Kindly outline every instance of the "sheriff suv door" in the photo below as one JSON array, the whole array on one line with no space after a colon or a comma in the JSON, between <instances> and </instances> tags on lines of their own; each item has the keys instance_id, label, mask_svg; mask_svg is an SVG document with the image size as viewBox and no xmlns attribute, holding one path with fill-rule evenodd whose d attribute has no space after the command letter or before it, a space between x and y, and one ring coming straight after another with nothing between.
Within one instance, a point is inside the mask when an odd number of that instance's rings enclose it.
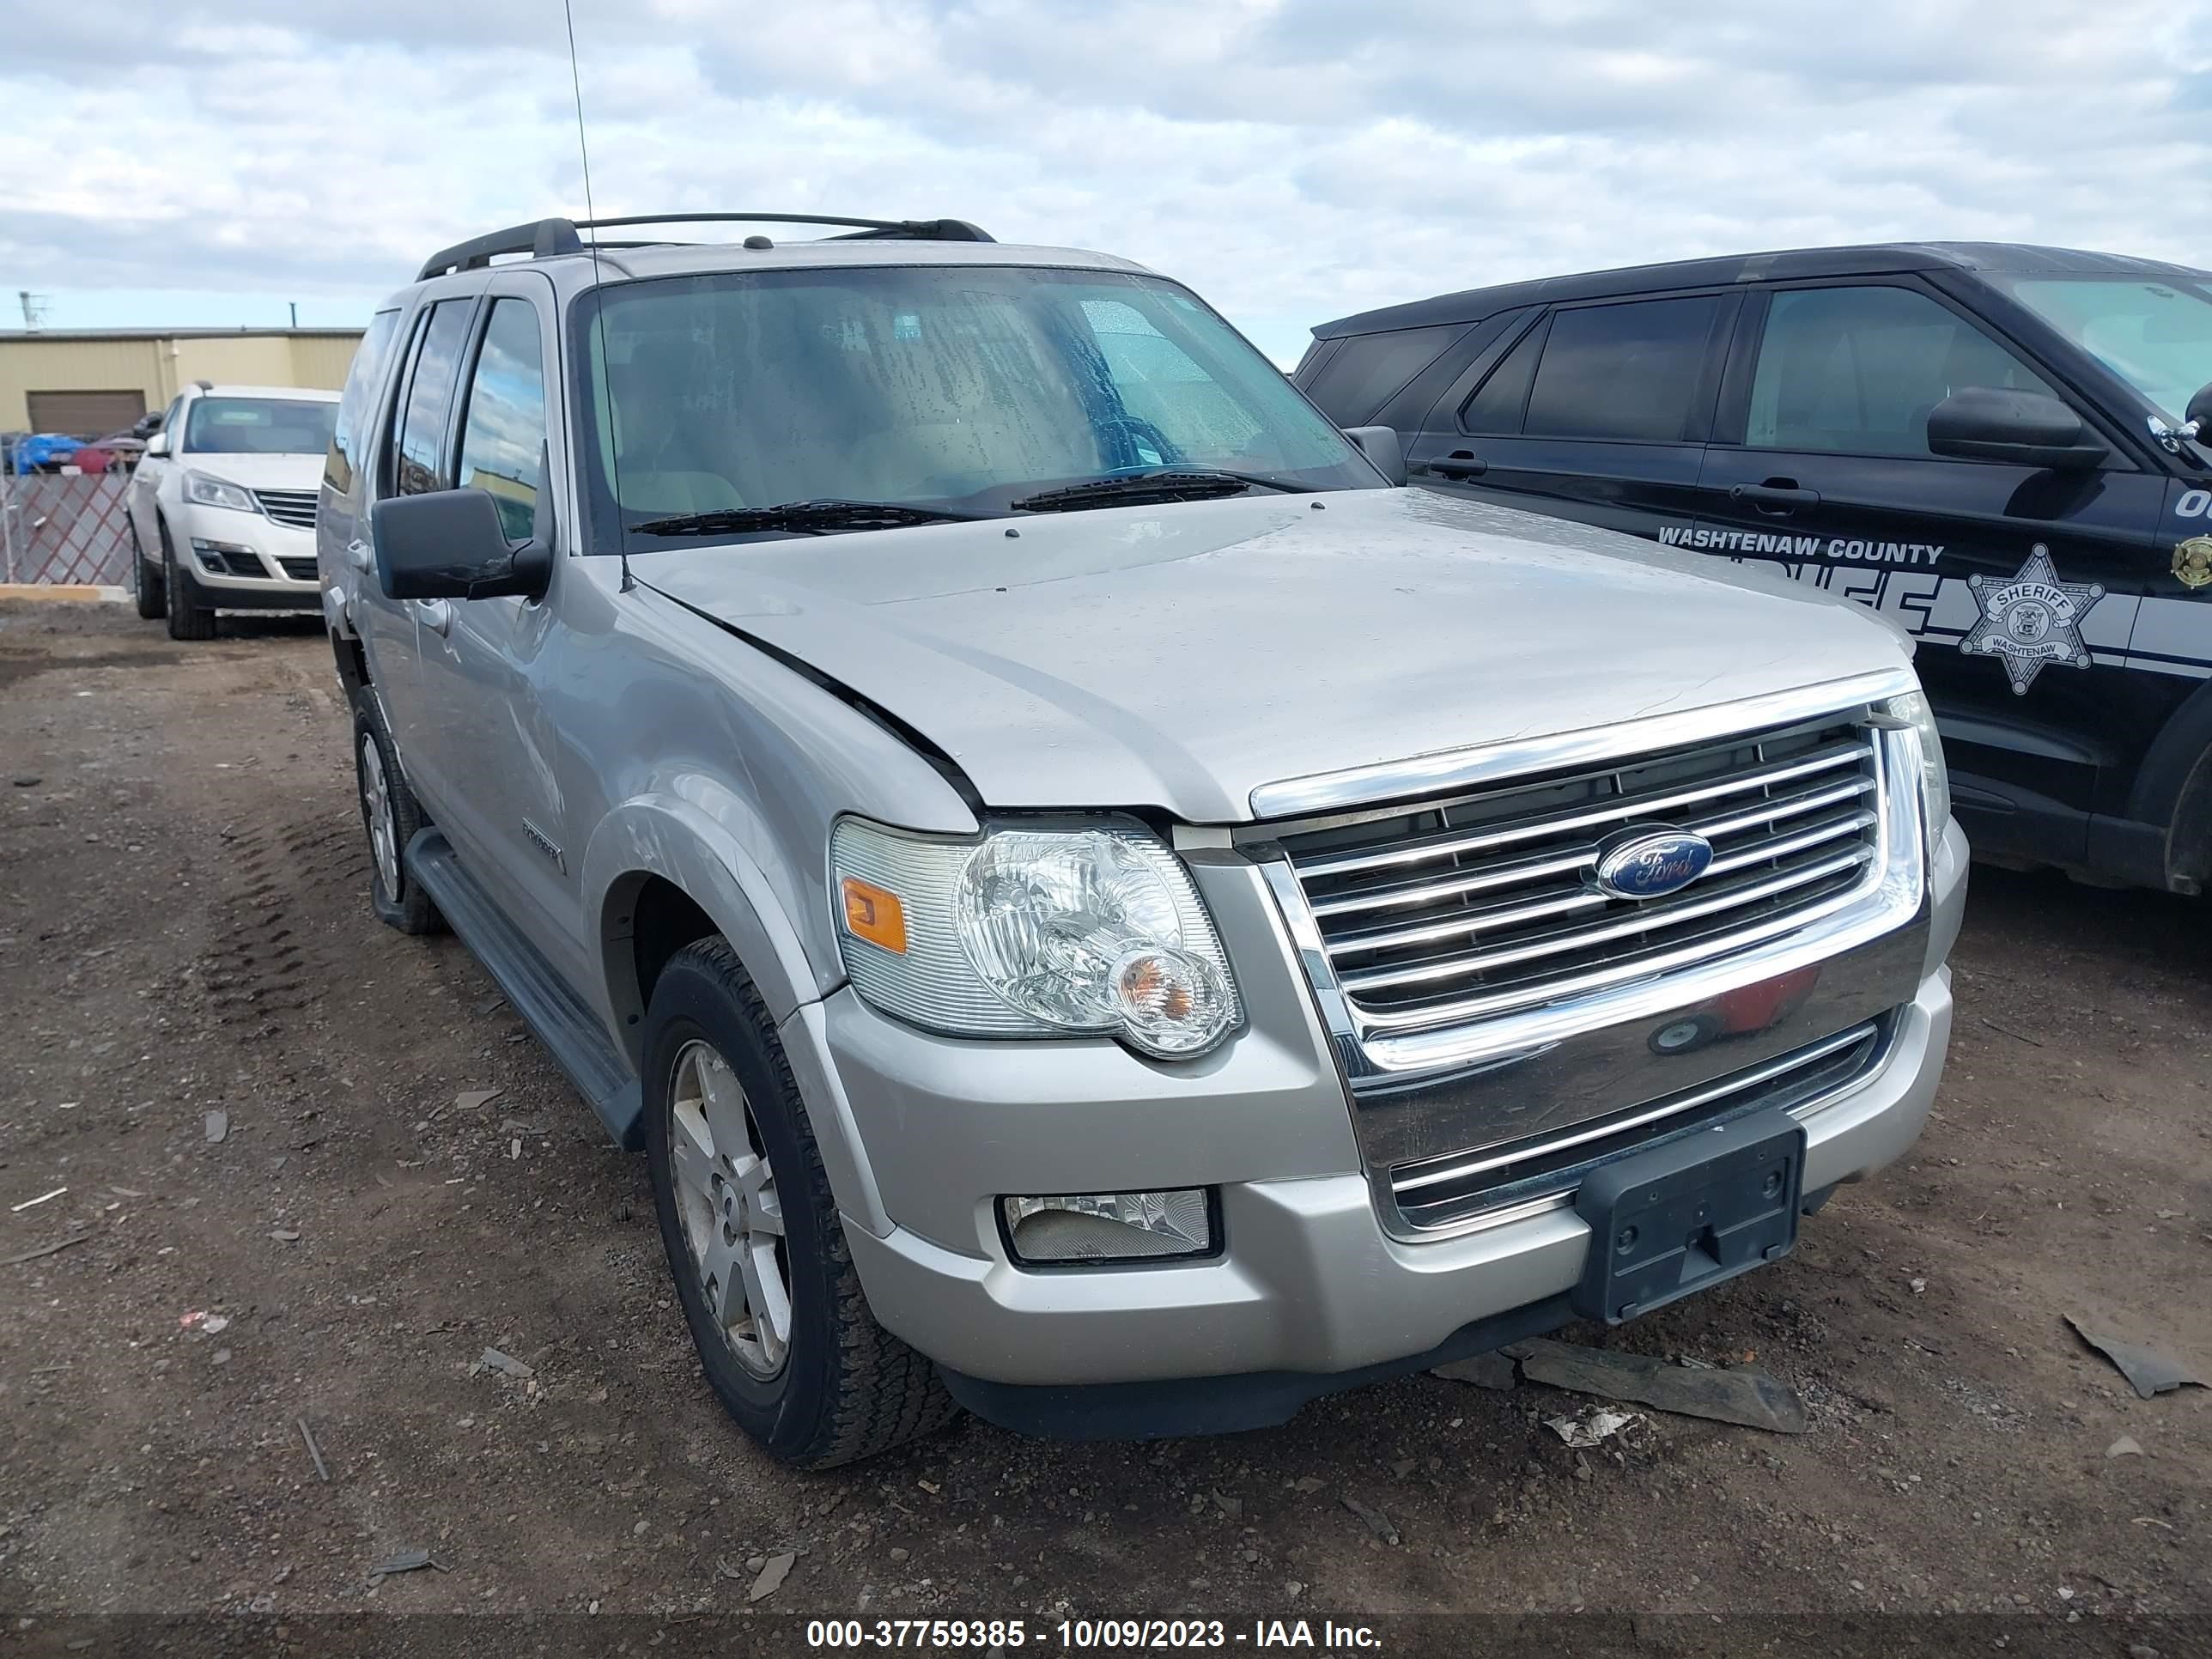
<instances>
[{"instance_id":1,"label":"sheriff suv door","mask_svg":"<svg viewBox=\"0 0 2212 1659\"><path fill-rule=\"evenodd\" d=\"M1959 807L1978 849L2063 862L2083 859L2087 813L2118 808L2101 798L2124 787L2132 761L2113 735L2134 724L2121 714L2140 679L2123 666L2164 481L2135 467L2078 399L1945 297L1900 277L1779 286L1750 296L1732 354L1704 474L1706 514L1687 542L1723 556L1770 562L1785 574L1881 611L1920 639L1917 666L1940 717ZM1927 446L1928 414L1949 394L1971 387L2028 390L2060 397L2109 447L2100 465L2068 471L1936 455Z\"/></svg>"}]
</instances>

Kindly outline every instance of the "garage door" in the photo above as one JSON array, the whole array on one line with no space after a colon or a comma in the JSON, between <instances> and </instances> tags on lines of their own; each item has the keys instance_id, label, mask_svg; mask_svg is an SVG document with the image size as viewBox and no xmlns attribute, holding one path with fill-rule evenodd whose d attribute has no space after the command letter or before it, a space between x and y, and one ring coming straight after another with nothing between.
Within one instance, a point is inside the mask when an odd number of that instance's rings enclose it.
<instances>
[{"instance_id":1,"label":"garage door","mask_svg":"<svg viewBox=\"0 0 2212 1659\"><path fill-rule=\"evenodd\" d=\"M35 432L64 434L89 440L128 428L147 411L142 390L33 391L26 393L31 429Z\"/></svg>"}]
</instances>

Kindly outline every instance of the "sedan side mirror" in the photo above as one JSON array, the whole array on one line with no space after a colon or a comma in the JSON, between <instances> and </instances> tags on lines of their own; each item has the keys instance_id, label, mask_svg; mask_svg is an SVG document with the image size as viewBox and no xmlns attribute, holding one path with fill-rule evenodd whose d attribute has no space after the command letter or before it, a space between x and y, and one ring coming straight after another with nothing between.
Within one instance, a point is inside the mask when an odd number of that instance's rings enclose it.
<instances>
[{"instance_id":1,"label":"sedan side mirror","mask_svg":"<svg viewBox=\"0 0 2212 1659\"><path fill-rule=\"evenodd\" d=\"M146 441L144 455L158 459L167 457L171 452L171 439L167 432L157 431Z\"/></svg>"},{"instance_id":2,"label":"sedan side mirror","mask_svg":"<svg viewBox=\"0 0 2212 1659\"><path fill-rule=\"evenodd\" d=\"M2094 466L2107 455L2106 447L2088 435L2078 414L2050 394L2025 390L1970 387L1951 394L1936 405L1927 419L1927 445L1935 454L2057 469L2079 469Z\"/></svg>"},{"instance_id":3,"label":"sedan side mirror","mask_svg":"<svg viewBox=\"0 0 2212 1659\"><path fill-rule=\"evenodd\" d=\"M1395 428L1385 424L1343 428L1344 434L1379 469L1393 486L1405 486L1409 479L1401 437Z\"/></svg>"},{"instance_id":4,"label":"sedan side mirror","mask_svg":"<svg viewBox=\"0 0 2212 1659\"><path fill-rule=\"evenodd\" d=\"M517 545L507 539L495 500L484 489L465 488L396 497L375 502L371 510L372 539L381 590L389 599L477 599L507 596L541 598L549 586L551 566L550 544L540 538Z\"/></svg>"}]
</instances>

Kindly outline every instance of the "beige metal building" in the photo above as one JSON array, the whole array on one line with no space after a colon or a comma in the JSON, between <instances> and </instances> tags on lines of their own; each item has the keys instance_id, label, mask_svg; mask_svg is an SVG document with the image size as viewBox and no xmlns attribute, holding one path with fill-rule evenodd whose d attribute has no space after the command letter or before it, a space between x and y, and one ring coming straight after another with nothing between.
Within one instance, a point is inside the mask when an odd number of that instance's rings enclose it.
<instances>
[{"instance_id":1,"label":"beige metal building","mask_svg":"<svg viewBox=\"0 0 2212 1659\"><path fill-rule=\"evenodd\" d=\"M0 330L0 431L58 432L89 439L125 428L144 413L163 410L180 388L203 378L215 383L340 389L362 332L356 329Z\"/></svg>"}]
</instances>

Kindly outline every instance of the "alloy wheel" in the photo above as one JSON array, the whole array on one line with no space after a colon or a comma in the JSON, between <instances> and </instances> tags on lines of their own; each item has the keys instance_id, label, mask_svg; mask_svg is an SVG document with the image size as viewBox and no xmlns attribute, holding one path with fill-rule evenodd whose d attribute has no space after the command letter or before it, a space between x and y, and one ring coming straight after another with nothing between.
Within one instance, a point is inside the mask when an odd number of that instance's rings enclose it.
<instances>
[{"instance_id":1,"label":"alloy wheel","mask_svg":"<svg viewBox=\"0 0 2212 1659\"><path fill-rule=\"evenodd\" d=\"M373 734L364 730L361 735L362 791L371 848L378 874L386 895L397 898L400 890L398 850L391 789L379 746Z\"/></svg>"},{"instance_id":2,"label":"alloy wheel","mask_svg":"<svg viewBox=\"0 0 2212 1659\"><path fill-rule=\"evenodd\" d=\"M783 1215L775 1180L745 1091L727 1062L708 1042L687 1042L675 1059L671 1088L672 1184L692 1266L708 1308L732 1353L749 1373L763 1380L775 1376L784 1366L792 1330L792 1304Z\"/></svg>"}]
</instances>

